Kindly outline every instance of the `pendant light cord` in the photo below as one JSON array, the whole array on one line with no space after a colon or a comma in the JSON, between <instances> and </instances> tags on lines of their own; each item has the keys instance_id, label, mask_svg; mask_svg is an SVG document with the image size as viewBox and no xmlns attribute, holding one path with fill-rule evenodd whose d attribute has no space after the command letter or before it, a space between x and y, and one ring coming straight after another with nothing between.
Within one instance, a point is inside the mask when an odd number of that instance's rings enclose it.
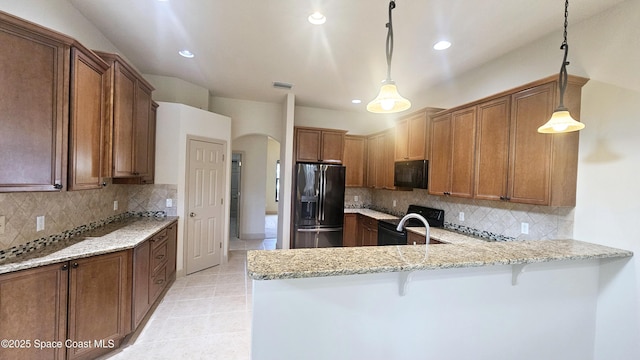
<instances>
[{"instance_id":1,"label":"pendant light cord","mask_svg":"<svg viewBox=\"0 0 640 360\"><path fill-rule=\"evenodd\" d=\"M564 39L560 49L564 51L564 56L561 68L559 74L559 80L560 98L559 105L558 109L566 110L563 103L564 94L566 89L568 80L568 76L566 66L571 63L567 61L568 53L567 31L568 23L568 9L569 1L567 0L565 2L564 27L563 35Z\"/></svg>"},{"instance_id":2,"label":"pendant light cord","mask_svg":"<svg viewBox=\"0 0 640 360\"><path fill-rule=\"evenodd\" d=\"M389 20L386 26L388 28L388 32L386 40L386 48L387 70L387 80L391 80L390 72L391 70L391 65L393 50L393 34L392 15L392 11L396 6L395 1L390 1L389 6L388 15L389 13Z\"/></svg>"}]
</instances>

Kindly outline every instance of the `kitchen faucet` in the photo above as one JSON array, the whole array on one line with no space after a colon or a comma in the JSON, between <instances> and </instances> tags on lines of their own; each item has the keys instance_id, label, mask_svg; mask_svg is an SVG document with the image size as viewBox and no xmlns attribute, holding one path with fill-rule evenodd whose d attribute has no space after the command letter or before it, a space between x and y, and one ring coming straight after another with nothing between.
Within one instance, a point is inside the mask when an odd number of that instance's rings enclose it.
<instances>
[{"instance_id":1,"label":"kitchen faucet","mask_svg":"<svg viewBox=\"0 0 640 360\"><path fill-rule=\"evenodd\" d=\"M402 218L396 229L396 230L400 232L404 230L403 229L405 222L409 219L414 218L420 220L424 224L426 231L426 235L425 233L426 240L425 245L428 245L430 241L430 228L429 224L425 218L421 215L416 213L409 213Z\"/></svg>"}]
</instances>

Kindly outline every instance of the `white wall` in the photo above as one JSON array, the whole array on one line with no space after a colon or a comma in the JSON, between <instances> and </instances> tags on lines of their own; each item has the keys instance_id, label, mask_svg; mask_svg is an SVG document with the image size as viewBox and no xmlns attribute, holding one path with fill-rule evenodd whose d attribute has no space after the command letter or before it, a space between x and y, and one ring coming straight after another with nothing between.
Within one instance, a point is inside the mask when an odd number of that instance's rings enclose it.
<instances>
[{"instance_id":1,"label":"white wall","mask_svg":"<svg viewBox=\"0 0 640 360\"><path fill-rule=\"evenodd\" d=\"M234 152L243 152L242 163L241 176L240 229L239 239L264 239L265 231L265 219L266 197L265 186L267 170L267 159L268 137L263 135L246 135L233 140L232 148Z\"/></svg>"},{"instance_id":2,"label":"white wall","mask_svg":"<svg viewBox=\"0 0 640 360\"><path fill-rule=\"evenodd\" d=\"M397 114L391 115L341 111L299 106L295 106L295 126L301 126L326 128L346 130L350 135L367 135L393 127L395 124L395 119L404 114ZM406 114L412 113L410 109Z\"/></svg>"},{"instance_id":3,"label":"white wall","mask_svg":"<svg viewBox=\"0 0 640 360\"><path fill-rule=\"evenodd\" d=\"M225 141L227 145L226 154L227 164L225 178L226 184L224 196L227 200L230 193L231 155L231 120L227 117L181 104L160 102L157 114L156 147L156 161L155 184L177 184L177 213L179 217L177 268L179 276L184 275L184 254L187 212L185 186L186 188L186 175L187 135L192 135ZM224 226L223 253L227 255L229 235L229 208L226 207L224 217Z\"/></svg>"},{"instance_id":4,"label":"white wall","mask_svg":"<svg viewBox=\"0 0 640 360\"><path fill-rule=\"evenodd\" d=\"M274 214L278 212L278 204L275 200L276 190L275 192L276 182L276 164L280 157L280 145L277 141L270 137L269 136L267 147L266 176L266 184L265 193L266 199L265 212L268 214Z\"/></svg>"},{"instance_id":5,"label":"white wall","mask_svg":"<svg viewBox=\"0 0 640 360\"><path fill-rule=\"evenodd\" d=\"M209 92L206 88L190 83L178 78L165 76L147 74L143 74L144 78L152 84L155 89L152 95L155 102L167 102L180 103L204 110L209 110Z\"/></svg>"},{"instance_id":6,"label":"white wall","mask_svg":"<svg viewBox=\"0 0 640 360\"><path fill-rule=\"evenodd\" d=\"M294 121L295 95L288 94L286 100L281 104L282 110L282 130L281 139L282 137L280 152L281 165L280 200L278 206L278 234L276 247L282 249L290 249L291 223L291 215L293 180L293 167L294 159L293 155Z\"/></svg>"},{"instance_id":7,"label":"white wall","mask_svg":"<svg viewBox=\"0 0 640 360\"><path fill-rule=\"evenodd\" d=\"M234 139L244 135L257 134L263 134L271 137L282 143L282 124L283 115L281 105L276 103L270 103L211 96L209 103L209 109L216 113L228 116L232 119L232 136Z\"/></svg>"},{"instance_id":8,"label":"white wall","mask_svg":"<svg viewBox=\"0 0 640 360\"><path fill-rule=\"evenodd\" d=\"M66 0L0 0L0 10L52 29L72 37L90 49L96 49L109 52L118 52L117 48L94 26L75 8Z\"/></svg>"}]
</instances>

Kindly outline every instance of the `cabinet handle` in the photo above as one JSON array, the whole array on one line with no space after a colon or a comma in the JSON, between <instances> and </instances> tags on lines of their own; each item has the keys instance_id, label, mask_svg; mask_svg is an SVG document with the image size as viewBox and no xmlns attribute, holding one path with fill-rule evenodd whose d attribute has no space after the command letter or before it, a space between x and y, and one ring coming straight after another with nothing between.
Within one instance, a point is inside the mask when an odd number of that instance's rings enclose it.
<instances>
[{"instance_id":1,"label":"cabinet handle","mask_svg":"<svg viewBox=\"0 0 640 360\"><path fill-rule=\"evenodd\" d=\"M60 184L54 184L54 186L53 184L54 188L59 190L62 189L63 186Z\"/></svg>"},{"instance_id":2,"label":"cabinet handle","mask_svg":"<svg viewBox=\"0 0 640 360\"><path fill-rule=\"evenodd\" d=\"M165 255L162 254L157 256L156 255L156 259L163 259Z\"/></svg>"},{"instance_id":3,"label":"cabinet handle","mask_svg":"<svg viewBox=\"0 0 640 360\"><path fill-rule=\"evenodd\" d=\"M72 266L74 268L78 268L79 264L76 262L74 262Z\"/></svg>"},{"instance_id":4,"label":"cabinet handle","mask_svg":"<svg viewBox=\"0 0 640 360\"><path fill-rule=\"evenodd\" d=\"M68 270L68 264L64 264L61 269L61 270L65 271Z\"/></svg>"}]
</instances>

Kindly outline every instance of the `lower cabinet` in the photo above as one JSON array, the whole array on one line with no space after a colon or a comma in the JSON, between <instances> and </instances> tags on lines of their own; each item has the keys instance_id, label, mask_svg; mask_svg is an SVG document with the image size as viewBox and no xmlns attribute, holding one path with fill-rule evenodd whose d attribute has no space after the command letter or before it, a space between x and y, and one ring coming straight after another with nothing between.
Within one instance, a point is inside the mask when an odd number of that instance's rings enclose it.
<instances>
[{"instance_id":1,"label":"lower cabinet","mask_svg":"<svg viewBox=\"0 0 640 360\"><path fill-rule=\"evenodd\" d=\"M358 214L350 213L352 214L344 214L343 235L343 247L350 247L359 246L358 241Z\"/></svg>"},{"instance_id":2,"label":"lower cabinet","mask_svg":"<svg viewBox=\"0 0 640 360\"><path fill-rule=\"evenodd\" d=\"M358 215L358 245L363 246L377 246L378 242L377 240L378 236L378 228L377 230L378 222L376 219L362 215Z\"/></svg>"},{"instance_id":3,"label":"lower cabinet","mask_svg":"<svg viewBox=\"0 0 640 360\"><path fill-rule=\"evenodd\" d=\"M94 256L0 275L0 335L9 341L0 348L0 359L93 359L109 352L118 347L126 336L134 331L163 292L175 277L177 221L134 249Z\"/></svg>"},{"instance_id":4,"label":"lower cabinet","mask_svg":"<svg viewBox=\"0 0 640 360\"><path fill-rule=\"evenodd\" d=\"M133 307L132 314L133 328L136 329L143 320L158 298L175 277L176 261L177 223L175 222L149 239L138 245L133 251L133 296L132 301Z\"/></svg>"},{"instance_id":5,"label":"lower cabinet","mask_svg":"<svg viewBox=\"0 0 640 360\"><path fill-rule=\"evenodd\" d=\"M114 253L96 256L0 275L0 329L3 339L17 342L12 346L0 348L0 359L91 359L108 352L119 345L121 340L131 331L131 282L130 277L131 251L123 251Z\"/></svg>"}]
</instances>

